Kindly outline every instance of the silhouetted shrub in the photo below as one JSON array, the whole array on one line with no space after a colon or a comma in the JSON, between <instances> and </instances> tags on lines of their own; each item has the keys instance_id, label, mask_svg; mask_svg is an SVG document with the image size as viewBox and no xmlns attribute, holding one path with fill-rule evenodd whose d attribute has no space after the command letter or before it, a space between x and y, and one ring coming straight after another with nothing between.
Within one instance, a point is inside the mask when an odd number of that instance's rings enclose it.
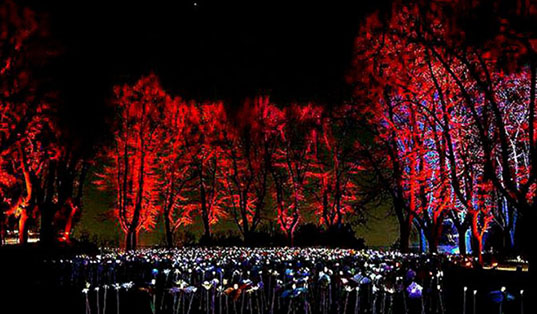
<instances>
[{"instance_id":1,"label":"silhouetted shrub","mask_svg":"<svg viewBox=\"0 0 537 314\"><path fill-rule=\"evenodd\" d=\"M340 226L334 226L326 230L321 226L309 223L300 226L295 234L295 245L303 247L312 246L340 247L345 248L352 248L361 249L365 247L364 239L355 237L355 233L350 224L344 224Z\"/></svg>"}]
</instances>

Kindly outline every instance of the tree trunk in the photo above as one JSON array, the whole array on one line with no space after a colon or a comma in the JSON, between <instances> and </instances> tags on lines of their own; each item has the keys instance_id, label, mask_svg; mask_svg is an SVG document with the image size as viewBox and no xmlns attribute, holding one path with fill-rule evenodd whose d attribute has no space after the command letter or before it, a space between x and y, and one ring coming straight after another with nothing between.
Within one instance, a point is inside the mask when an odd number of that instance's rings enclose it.
<instances>
[{"instance_id":1,"label":"tree trunk","mask_svg":"<svg viewBox=\"0 0 537 314\"><path fill-rule=\"evenodd\" d=\"M70 237L72 233L73 227L75 223L75 217L81 208L82 204L81 200L82 200L83 191L84 183L86 176L88 168L88 163L84 160L80 172L78 186L76 195L73 195L73 187L74 181L71 181L70 188L70 194L65 202L65 206L69 206L68 210L69 210L63 234L63 237L66 242L70 242Z\"/></svg>"},{"instance_id":2,"label":"tree trunk","mask_svg":"<svg viewBox=\"0 0 537 314\"><path fill-rule=\"evenodd\" d=\"M211 237L210 226L209 219L208 218L204 218L204 236L206 239L210 239Z\"/></svg>"},{"instance_id":3,"label":"tree trunk","mask_svg":"<svg viewBox=\"0 0 537 314\"><path fill-rule=\"evenodd\" d=\"M428 243L429 253L437 253L438 251L438 238L434 235L436 234L431 234L427 237Z\"/></svg>"},{"instance_id":4,"label":"tree trunk","mask_svg":"<svg viewBox=\"0 0 537 314\"><path fill-rule=\"evenodd\" d=\"M294 233L292 230L288 232L288 236L290 245L292 247L294 247Z\"/></svg>"},{"instance_id":5,"label":"tree trunk","mask_svg":"<svg viewBox=\"0 0 537 314\"><path fill-rule=\"evenodd\" d=\"M28 218L27 209L25 208L21 210L21 213L19 219L19 225L18 232L19 230L18 238L19 244L27 244L28 240Z\"/></svg>"},{"instance_id":6,"label":"tree trunk","mask_svg":"<svg viewBox=\"0 0 537 314\"><path fill-rule=\"evenodd\" d=\"M137 247L137 239L138 229L140 222L140 216L142 208L143 197L144 189L144 182L145 160L144 142L143 139L140 142L140 164L139 169L138 188L136 196L135 206L133 216L128 230L127 237L127 244L126 246L127 250L135 250ZM142 134L139 135L142 136Z\"/></svg>"},{"instance_id":7,"label":"tree trunk","mask_svg":"<svg viewBox=\"0 0 537 314\"><path fill-rule=\"evenodd\" d=\"M68 216L66 220L65 226L63 234L63 240L68 243L70 243L70 237L73 225L74 217L76 215L78 208L73 202L70 198L67 201L65 206L69 206L68 211Z\"/></svg>"},{"instance_id":8,"label":"tree trunk","mask_svg":"<svg viewBox=\"0 0 537 314\"><path fill-rule=\"evenodd\" d=\"M472 247L473 255L478 258L480 264L482 265L483 264L482 247L483 249L482 240L482 239L478 238L480 237L473 234L471 244L472 242Z\"/></svg>"},{"instance_id":9,"label":"tree trunk","mask_svg":"<svg viewBox=\"0 0 537 314\"><path fill-rule=\"evenodd\" d=\"M401 252L405 253L409 252L410 238L410 229L407 223L400 223L400 244L399 242Z\"/></svg>"},{"instance_id":10,"label":"tree trunk","mask_svg":"<svg viewBox=\"0 0 537 314\"><path fill-rule=\"evenodd\" d=\"M200 188L200 196L201 208L202 220L204 228L204 233L203 238L207 241L209 241L211 237L210 226L208 209L207 208L207 204L206 193L205 188L203 184L203 171L200 166L199 172Z\"/></svg>"},{"instance_id":11,"label":"tree trunk","mask_svg":"<svg viewBox=\"0 0 537 314\"><path fill-rule=\"evenodd\" d=\"M41 206L41 217L40 240L40 245L45 246L52 245L54 242L54 238L55 238L53 226L54 210L53 200L54 194L54 183L56 174L55 163L52 161L49 165L49 169L47 175L45 190L45 196L43 202Z\"/></svg>"},{"instance_id":12,"label":"tree trunk","mask_svg":"<svg viewBox=\"0 0 537 314\"><path fill-rule=\"evenodd\" d=\"M242 223L242 229L244 240L247 241L247 237L250 233L250 228L247 213L248 212L247 207L247 200L246 202L247 195L246 191L242 192L241 191L240 207Z\"/></svg>"},{"instance_id":13,"label":"tree trunk","mask_svg":"<svg viewBox=\"0 0 537 314\"><path fill-rule=\"evenodd\" d=\"M209 218L209 214L208 214L205 202L203 202L202 205L202 220L204 228L204 236L203 234L204 239L208 240L211 239L210 223Z\"/></svg>"},{"instance_id":14,"label":"tree trunk","mask_svg":"<svg viewBox=\"0 0 537 314\"><path fill-rule=\"evenodd\" d=\"M129 229L126 235L126 242L125 247L127 251L131 250L135 250L137 247L138 237L138 233L136 230L132 231Z\"/></svg>"},{"instance_id":15,"label":"tree trunk","mask_svg":"<svg viewBox=\"0 0 537 314\"><path fill-rule=\"evenodd\" d=\"M480 264L483 265L484 261L483 260L483 241L482 237L478 239L478 259Z\"/></svg>"},{"instance_id":16,"label":"tree trunk","mask_svg":"<svg viewBox=\"0 0 537 314\"><path fill-rule=\"evenodd\" d=\"M166 237L166 243L168 248L169 248L173 247L174 243L173 242L173 233L171 229L170 221L169 217L167 213L166 213L162 216L164 217L164 221Z\"/></svg>"},{"instance_id":17,"label":"tree trunk","mask_svg":"<svg viewBox=\"0 0 537 314\"><path fill-rule=\"evenodd\" d=\"M25 182L26 191L26 195L22 199L21 203L19 205L20 212L19 223L19 234L18 236L19 244L26 244L28 239L28 218L29 220L28 210L32 201L33 195L33 187L29 170L26 167L26 158L23 150L19 145L19 150L21 157L21 166Z\"/></svg>"}]
</instances>

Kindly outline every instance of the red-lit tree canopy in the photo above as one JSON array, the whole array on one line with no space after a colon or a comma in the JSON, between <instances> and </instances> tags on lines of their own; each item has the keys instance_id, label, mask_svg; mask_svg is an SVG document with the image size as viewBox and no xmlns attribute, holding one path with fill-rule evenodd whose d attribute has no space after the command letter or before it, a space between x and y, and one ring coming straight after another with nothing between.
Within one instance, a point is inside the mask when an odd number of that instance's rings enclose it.
<instances>
[{"instance_id":1,"label":"red-lit tree canopy","mask_svg":"<svg viewBox=\"0 0 537 314\"><path fill-rule=\"evenodd\" d=\"M163 125L165 109L173 99L163 91L155 75L150 75L142 78L132 86L126 85L116 87L114 91L116 98L118 125L114 135L114 144L106 149L105 154L108 160L100 179L96 182L101 188L113 191L116 195L115 205L113 213L126 235L126 246L128 250L136 247L140 229L149 230L154 227L159 210L158 194L158 174L159 156L163 143L164 130Z\"/></svg>"},{"instance_id":2,"label":"red-lit tree canopy","mask_svg":"<svg viewBox=\"0 0 537 314\"><path fill-rule=\"evenodd\" d=\"M161 177L159 182L160 198L162 214L165 228L167 245L171 247L174 243L173 234L180 226L188 225L192 223L191 209L188 205L186 196L196 176L192 169L192 158L196 151L189 139L191 125L188 119L190 114L191 106L179 98L172 102L167 102L164 115L166 118L162 122L165 128L162 139L163 145L159 153L159 160Z\"/></svg>"},{"instance_id":3,"label":"red-lit tree canopy","mask_svg":"<svg viewBox=\"0 0 537 314\"><path fill-rule=\"evenodd\" d=\"M320 113L312 134L313 148L307 157L312 164L307 174L308 180L308 189L313 197L312 207L314 212L319 218L320 223L325 224L327 228L340 228L345 221L346 216L355 213L359 195L359 188L355 180L361 167L358 163L355 148L358 133L350 106L344 106L332 110ZM314 110L322 111L319 107Z\"/></svg>"},{"instance_id":4,"label":"red-lit tree canopy","mask_svg":"<svg viewBox=\"0 0 537 314\"><path fill-rule=\"evenodd\" d=\"M191 131L186 138L194 145L195 151L193 155L192 164L196 179L196 193L189 205L190 211L197 215L201 218L204 230L204 237L209 240L211 236L211 226L215 224L221 218L226 215L223 206L225 198L225 192L223 186L224 177L221 170L228 161L224 158L222 146L221 144L224 140L225 123L227 119L223 104L222 102L212 103L192 104L190 115Z\"/></svg>"},{"instance_id":5,"label":"red-lit tree canopy","mask_svg":"<svg viewBox=\"0 0 537 314\"><path fill-rule=\"evenodd\" d=\"M306 206L305 186L307 182L307 176L311 166L311 160L307 157L313 151L313 137L314 131L313 126L318 122L321 113L312 104L306 105L296 105L284 108L281 112L276 111L275 115L279 120L275 130L279 132L277 147L274 153L270 167L273 180L273 198L276 202L278 223L292 243L295 230L301 220L301 212Z\"/></svg>"},{"instance_id":6,"label":"red-lit tree canopy","mask_svg":"<svg viewBox=\"0 0 537 314\"><path fill-rule=\"evenodd\" d=\"M83 182L88 168L88 155L82 152L92 149L75 144L81 140L67 140L69 130L59 127L62 122L59 115L60 93L46 84L48 79L45 69L53 57L58 56L58 49L47 42L49 34L45 19L26 7L17 5L12 1L5 1L0 6L0 181L1 211L0 228L3 240L4 231L17 225L19 243L27 243L29 229L39 230L41 243L48 244L57 240L68 240L73 223L78 217L77 213L81 203Z\"/></svg>"},{"instance_id":7,"label":"red-lit tree canopy","mask_svg":"<svg viewBox=\"0 0 537 314\"><path fill-rule=\"evenodd\" d=\"M275 140L272 128L277 121L273 119L274 105L270 103L269 98L260 96L245 102L237 115L237 119L230 119L226 133L226 138L224 142L224 151L226 164L222 169L224 176L225 203L229 213L246 240L256 229L263 218L269 184L269 167L273 153Z\"/></svg>"},{"instance_id":8,"label":"red-lit tree canopy","mask_svg":"<svg viewBox=\"0 0 537 314\"><path fill-rule=\"evenodd\" d=\"M535 197L534 155L535 145L535 32L527 27L535 18L535 7L524 1L516 1L509 5L472 1L430 2L418 1L411 2L395 1L390 12L376 12L367 18L356 43L357 55L354 72L348 78L356 84L363 112L370 117L370 124L377 128L378 142L383 144L389 155L388 159L378 155L375 160L387 162L391 170L394 207L402 226L415 225L426 234L430 248L434 249L442 229L442 220L449 216L459 231L459 248L464 251L464 232L471 226L479 255L483 247L484 235L491 226L494 217L500 217L500 226L507 235L513 230L513 208L532 216ZM474 21L479 16L486 20L476 21L492 25L488 32L477 34L465 24ZM494 14L475 15L479 10L488 10ZM408 227L402 227L402 240L408 233Z\"/></svg>"}]
</instances>

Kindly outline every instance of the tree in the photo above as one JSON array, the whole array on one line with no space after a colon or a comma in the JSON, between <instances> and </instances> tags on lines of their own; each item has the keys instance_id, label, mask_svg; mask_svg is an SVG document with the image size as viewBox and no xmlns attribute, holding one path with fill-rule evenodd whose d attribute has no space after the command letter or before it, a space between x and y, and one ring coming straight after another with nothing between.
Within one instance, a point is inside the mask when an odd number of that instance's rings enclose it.
<instances>
[{"instance_id":1,"label":"tree","mask_svg":"<svg viewBox=\"0 0 537 314\"><path fill-rule=\"evenodd\" d=\"M308 192L313 196L314 213L319 219L319 223L324 225L328 228L341 228L346 216L355 212L358 201L359 188L354 179L361 167L356 162L354 151L358 132L351 110L350 106L343 106L329 111L322 112L319 125L314 130L313 137L313 148L308 157L311 163L310 170L307 175ZM321 110L320 106L315 110Z\"/></svg>"},{"instance_id":2,"label":"tree","mask_svg":"<svg viewBox=\"0 0 537 314\"><path fill-rule=\"evenodd\" d=\"M320 112L310 104L307 105L293 105L286 107L279 113L275 107L274 118L278 123L272 124L279 133L278 142L270 166L270 170L273 181L273 198L276 202L277 214L277 220L282 230L286 234L292 246L294 232L301 219L301 210L305 205L305 187L307 174L310 170L311 162L307 157L313 149L312 125L320 119Z\"/></svg>"},{"instance_id":3,"label":"tree","mask_svg":"<svg viewBox=\"0 0 537 314\"><path fill-rule=\"evenodd\" d=\"M378 103L386 100L385 92L423 102L429 94L430 111L428 115L434 120L443 143L442 155L445 172L449 177L457 214L450 214L461 233L469 224L469 217L475 217L475 190L485 191L489 194L500 195L499 200L531 216L536 176L531 174L537 168L532 165L535 147L534 125L535 121L535 31L529 26L536 20L535 6L525 1L505 2L461 1L431 3L420 1L407 2L395 1L390 14L376 12L368 18L362 33L357 40L359 55L356 66L368 75L354 78L364 86L373 86L372 101ZM473 136L457 138L465 127L474 132ZM488 25L489 29L471 28L467 25ZM495 188L480 189L476 187L488 185L489 179ZM473 226L473 235L479 239L479 234ZM474 14L483 10L491 14ZM502 210L502 215L509 214L508 210ZM459 215L461 209L467 214ZM481 224L484 229L489 224ZM479 209L481 213L489 210ZM513 228L507 222L506 227ZM495 206L495 213L500 210Z\"/></svg>"},{"instance_id":4,"label":"tree","mask_svg":"<svg viewBox=\"0 0 537 314\"><path fill-rule=\"evenodd\" d=\"M0 40L1 44L0 55L0 135L0 151L3 155L14 147L21 136L28 127L29 123L40 110L40 99L34 96L35 86L30 79L30 66L32 59L32 49L34 44L31 40L40 35L38 31L38 22L34 12L25 7L19 7L12 1L5 1L0 7Z\"/></svg>"},{"instance_id":5,"label":"tree","mask_svg":"<svg viewBox=\"0 0 537 314\"><path fill-rule=\"evenodd\" d=\"M203 240L209 241L212 235L211 228L219 219L226 216L223 206L224 201L223 176L220 169L226 161L223 154L222 143L224 140L224 135L223 131L226 123L226 114L222 102L204 103L199 104L193 103L190 107L189 122L192 126L189 133L185 135L186 144L193 148L192 159L192 165L195 176L193 187L199 195L191 200L185 209L190 213L197 214L201 217L204 230Z\"/></svg>"},{"instance_id":6,"label":"tree","mask_svg":"<svg viewBox=\"0 0 537 314\"><path fill-rule=\"evenodd\" d=\"M114 133L114 142L112 146L105 149L104 156L108 162L96 183L101 189L115 192L116 196L113 214L118 220L120 226L126 235L125 246L127 250L136 248L140 229L150 230L154 227L156 217L160 209L158 201L158 179L159 153L162 145L163 125L165 109L173 100L162 89L156 76L153 74L140 78L134 85L115 86L114 91L118 125Z\"/></svg>"},{"instance_id":7,"label":"tree","mask_svg":"<svg viewBox=\"0 0 537 314\"><path fill-rule=\"evenodd\" d=\"M163 216L166 235L166 242L169 247L173 246L174 242L173 236L177 228L182 225L187 225L192 223L192 214L188 206L188 194L196 177L196 173L193 170L193 154L196 153L196 148L191 145L189 140L191 130L196 127L190 123L188 118L191 112L192 107L186 102L178 98L172 102L168 102L164 116L166 117L164 122L165 128L163 139L163 146L160 152L160 171L161 175L160 184L160 191L162 206L162 218Z\"/></svg>"},{"instance_id":8,"label":"tree","mask_svg":"<svg viewBox=\"0 0 537 314\"><path fill-rule=\"evenodd\" d=\"M45 161L51 148L48 142L42 135L52 128L51 119L53 96L43 85L43 77L37 73L54 53L52 49L43 44L47 28L33 11L26 7L19 6L12 1L5 1L0 6L0 168L2 204L5 210L1 216L1 231L6 229L5 221L15 219L18 225L20 243L26 243L29 225L37 218L38 210L34 201L34 182L42 167L41 163Z\"/></svg>"},{"instance_id":9,"label":"tree","mask_svg":"<svg viewBox=\"0 0 537 314\"><path fill-rule=\"evenodd\" d=\"M225 200L227 209L245 240L248 241L250 234L255 232L262 219L262 213L265 208L265 199L267 194L269 182L269 165L272 157L274 144L273 138L267 133L271 123L271 104L268 97L259 96L251 100L246 100L238 113L235 120L230 120L227 127L223 153L227 162L222 169L224 177L224 189L227 193Z\"/></svg>"}]
</instances>

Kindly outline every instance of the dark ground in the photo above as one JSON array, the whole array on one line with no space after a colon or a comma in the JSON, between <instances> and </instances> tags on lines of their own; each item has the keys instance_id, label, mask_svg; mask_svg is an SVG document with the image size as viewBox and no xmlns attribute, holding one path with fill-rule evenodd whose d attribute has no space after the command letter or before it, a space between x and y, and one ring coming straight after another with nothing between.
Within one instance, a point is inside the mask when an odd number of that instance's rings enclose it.
<instances>
[{"instance_id":1,"label":"dark ground","mask_svg":"<svg viewBox=\"0 0 537 314\"><path fill-rule=\"evenodd\" d=\"M44 260L65 258L81 252L70 248L48 250L35 247L13 247L0 247L0 313L54 313L58 314L69 313L84 313L85 309L84 298L79 287L61 287L58 283L60 274L44 264ZM444 303L448 313L462 313L462 294L464 285L468 287L467 313L472 313L472 290L478 290L477 299L477 313L499 313L498 305L491 302L487 293L505 286L509 292L516 296L516 300L504 304L504 314L521 313L519 293L521 289L528 291L528 272L467 269L452 267L445 270L445 283L446 291ZM131 297L129 303L122 299L121 313L150 313L148 295L138 292L131 292ZM535 313L530 310L530 297L525 297L525 313ZM114 300L109 301L109 307L106 313L115 313ZM410 304L411 313L419 312L419 306ZM398 307L396 300L394 314L402 312L402 308Z\"/></svg>"}]
</instances>

